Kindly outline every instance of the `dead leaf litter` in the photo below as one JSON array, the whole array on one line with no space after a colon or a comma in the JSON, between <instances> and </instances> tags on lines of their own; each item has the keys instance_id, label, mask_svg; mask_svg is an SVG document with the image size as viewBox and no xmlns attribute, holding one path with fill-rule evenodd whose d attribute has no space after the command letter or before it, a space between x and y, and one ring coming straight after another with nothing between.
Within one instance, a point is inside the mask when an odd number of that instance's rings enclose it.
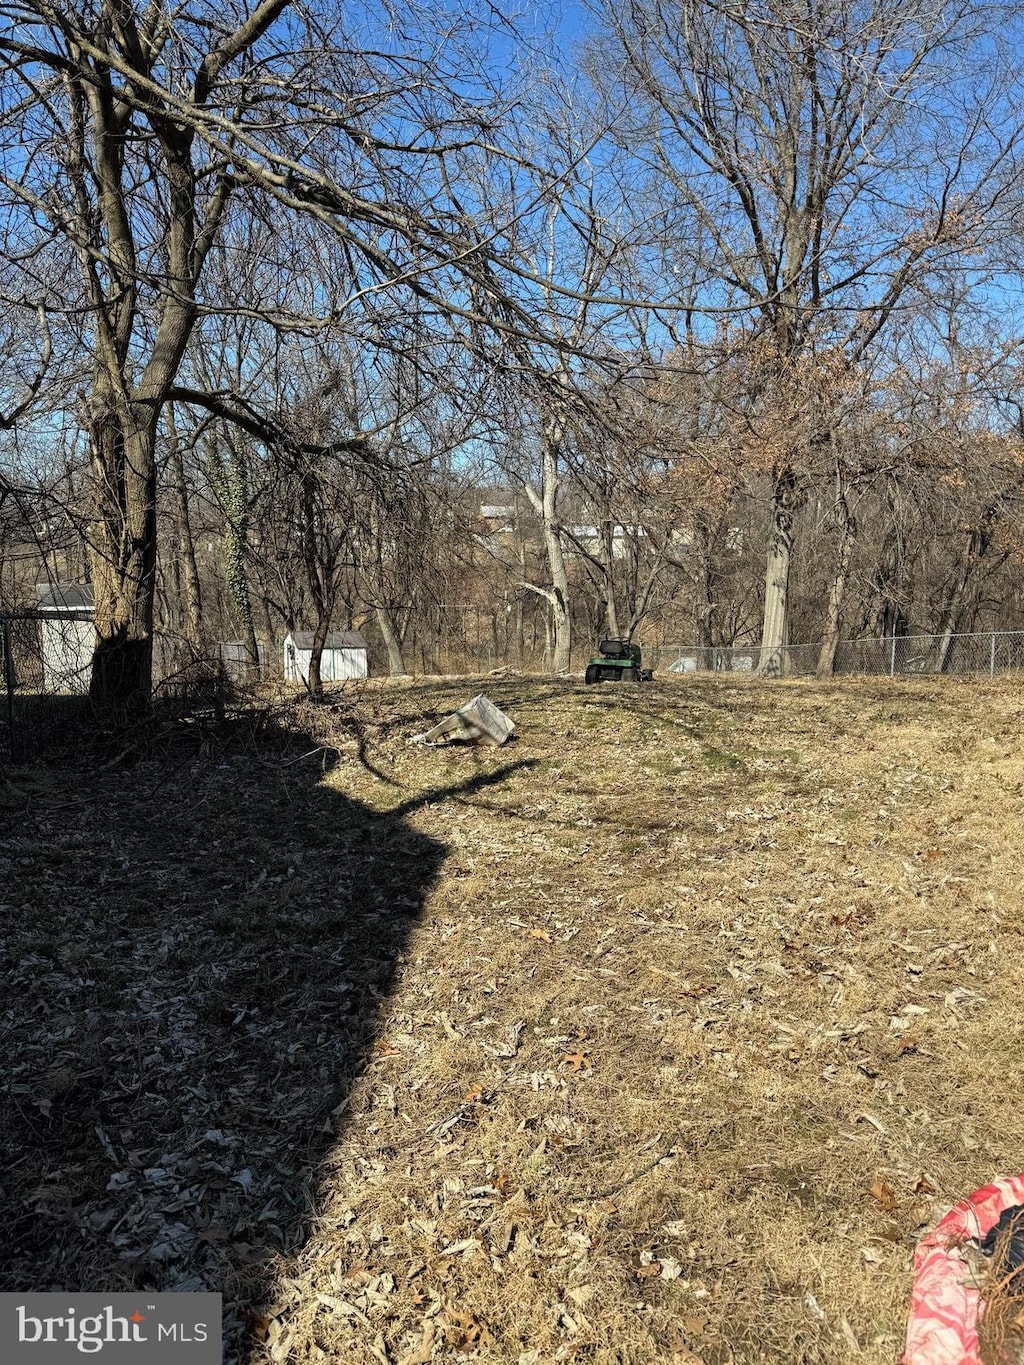
<instances>
[{"instance_id":1,"label":"dead leaf litter","mask_svg":"<svg viewBox=\"0 0 1024 1365\"><path fill-rule=\"evenodd\" d=\"M500 750L408 747L410 729L457 706L464 680L377 690L321 711L286 751L249 744L188 761L170 778L144 762L131 772L64 775L82 802L69 818L54 778L3 811L0 896L5 932L3 1173L8 1222L1 1289L221 1289L228 1305L229 1359L262 1362L596 1364L891 1361L899 1349L915 1240L943 1206L994 1176L1024 1168L1016 1105L1022 1040L1020 882L1024 780L1017 684L879 680L761 685L749 680L661 680L646 688L490 678L487 693L516 719L516 740Z\"/></svg>"}]
</instances>

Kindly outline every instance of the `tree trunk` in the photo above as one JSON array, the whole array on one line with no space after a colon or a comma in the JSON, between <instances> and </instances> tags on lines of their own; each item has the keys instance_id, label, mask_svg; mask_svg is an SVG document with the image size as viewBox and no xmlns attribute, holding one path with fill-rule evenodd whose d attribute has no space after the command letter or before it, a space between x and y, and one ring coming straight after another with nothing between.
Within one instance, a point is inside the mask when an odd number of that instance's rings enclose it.
<instances>
[{"instance_id":1,"label":"tree trunk","mask_svg":"<svg viewBox=\"0 0 1024 1365\"><path fill-rule=\"evenodd\" d=\"M238 449L236 433L227 433L228 459L218 464L221 497L225 514L225 522L222 545L222 565L232 619L241 636L252 667L259 676L259 656L250 593L246 560L249 530L248 483L244 450Z\"/></svg>"},{"instance_id":2,"label":"tree trunk","mask_svg":"<svg viewBox=\"0 0 1024 1365\"><path fill-rule=\"evenodd\" d=\"M863 619L862 632L880 639L890 639L910 634L910 623L903 606L913 600L913 586L898 502L898 489L890 483L887 494L890 521L883 538L880 554L873 574L870 595Z\"/></svg>"},{"instance_id":3,"label":"tree trunk","mask_svg":"<svg viewBox=\"0 0 1024 1365\"><path fill-rule=\"evenodd\" d=\"M307 688L310 698L315 701L321 700L323 695L323 685L321 673L322 659L329 626L329 618L325 616L319 616L314 630L312 643L307 681Z\"/></svg>"},{"instance_id":4,"label":"tree trunk","mask_svg":"<svg viewBox=\"0 0 1024 1365\"><path fill-rule=\"evenodd\" d=\"M716 644L714 622L716 604L717 576L713 560L713 537L711 528L703 516L699 516L695 529L694 543L699 555L697 590L695 596L695 619L697 643L707 654L709 661Z\"/></svg>"},{"instance_id":5,"label":"tree trunk","mask_svg":"<svg viewBox=\"0 0 1024 1365\"><path fill-rule=\"evenodd\" d=\"M569 591L560 536L557 530L546 530L545 539L552 579L552 593L550 599L550 616L552 636L551 653L551 667L554 674L569 671L571 655L571 621L569 609Z\"/></svg>"},{"instance_id":6,"label":"tree trunk","mask_svg":"<svg viewBox=\"0 0 1024 1365\"><path fill-rule=\"evenodd\" d=\"M94 490L94 515L90 538L91 574L95 599L95 644L90 691L95 706L115 716L124 716L147 709L151 698L156 554L156 520L155 415L150 404L118 403L103 384L97 384L92 400L91 445Z\"/></svg>"},{"instance_id":7,"label":"tree trunk","mask_svg":"<svg viewBox=\"0 0 1024 1365\"><path fill-rule=\"evenodd\" d=\"M550 606L550 620L552 633L551 668L555 674L568 671L571 657L571 619L569 607L569 588L560 526L557 519L557 497L559 486L557 462L561 423L558 418L551 418L546 422L543 442L542 509L543 533L551 583Z\"/></svg>"},{"instance_id":8,"label":"tree trunk","mask_svg":"<svg viewBox=\"0 0 1024 1365\"><path fill-rule=\"evenodd\" d=\"M787 652L789 589L797 483L794 467L788 465L776 476L772 506L772 524L768 542L764 612L760 658L757 672L761 676L782 676L788 669Z\"/></svg>"},{"instance_id":9,"label":"tree trunk","mask_svg":"<svg viewBox=\"0 0 1024 1365\"><path fill-rule=\"evenodd\" d=\"M201 587L191 524L190 505L182 455L172 407L168 407L166 419L170 445L169 463L177 513L176 537L178 553L175 559L176 572L179 576L184 608L183 618L184 632L188 643L195 649L200 646L203 636L203 620Z\"/></svg>"},{"instance_id":10,"label":"tree trunk","mask_svg":"<svg viewBox=\"0 0 1024 1365\"><path fill-rule=\"evenodd\" d=\"M525 608L525 600L522 590L516 593L515 610L516 661L518 668L523 669L526 661ZM517 552L521 581L526 580L526 545L522 530L522 521L519 508L519 500L517 495L516 502L516 519L515 523L517 542Z\"/></svg>"},{"instance_id":11,"label":"tree trunk","mask_svg":"<svg viewBox=\"0 0 1024 1365\"><path fill-rule=\"evenodd\" d=\"M381 606L377 606L376 611L378 622L387 651L389 672L390 676L407 676L407 671L403 657L401 641L393 618L388 608Z\"/></svg>"},{"instance_id":12,"label":"tree trunk","mask_svg":"<svg viewBox=\"0 0 1024 1365\"><path fill-rule=\"evenodd\" d=\"M541 474L539 492L526 480L521 486L540 521L551 588L542 588L524 580L523 586L546 599L549 608L545 625L545 633L548 640L545 657L551 671L557 673L568 671L571 657L571 617L569 605L569 589L562 537L562 529L558 519L558 497L560 489L559 446L565 426L565 416L559 411L553 411L544 418L541 437Z\"/></svg>"},{"instance_id":13,"label":"tree trunk","mask_svg":"<svg viewBox=\"0 0 1024 1365\"><path fill-rule=\"evenodd\" d=\"M604 518L601 527L601 563L603 574L604 604L604 614L607 631L611 638L621 638L620 634L614 582L614 524L610 518Z\"/></svg>"},{"instance_id":14,"label":"tree trunk","mask_svg":"<svg viewBox=\"0 0 1024 1365\"><path fill-rule=\"evenodd\" d=\"M842 471L837 468L837 515L839 520L840 538L832 582L830 586L826 618L816 670L818 679L833 676L837 651L840 638L843 603L854 551L857 529L856 521L850 508Z\"/></svg>"},{"instance_id":15,"label":"tree trunk","mask_svg":"<svg viewBox=\"0 0 1024 1365\"><path fill-rule=\"evenodd\" d=\"M930 669L937 673L947 670L955 636L973 623L970 619L976 608L978 588L978 570L990 551L999 515L999 506L993 503L984 512L969 537L954 582L954 586L943 614L939 633L940 637L933 649Z\"/></svg>"}]
</instances>

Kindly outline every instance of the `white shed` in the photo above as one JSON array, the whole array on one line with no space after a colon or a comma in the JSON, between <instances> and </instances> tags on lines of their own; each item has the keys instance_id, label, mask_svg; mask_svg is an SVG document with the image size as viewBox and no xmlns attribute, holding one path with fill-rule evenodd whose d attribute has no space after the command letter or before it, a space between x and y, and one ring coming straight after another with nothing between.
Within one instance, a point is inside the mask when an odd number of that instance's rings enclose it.
<instances>
[{"instance_id":1,"label":"white shed","mask_svg":"<svg viewBox=\"0 0 1024 1365\"><path fill-rule=\"evenodd\" d=\"M358 631L328 632L321 659L321 682L368 678L368 647L365 639ZM310 661L314 636L312 632L297 631L288 633L284 642L284 676L287 681L308 683Z\"/></svg>"},{"instance_id":2,"label":"white shed","mask_svg":"<svg viewBox=\"0 0 1024 1365\"><path fill-rule=\"evenodd\" d=\"M40 636L44 691L59 693L85 693L89 691L95 635L93 623L94 603L92 586L86 584L36 584L37 611L40 622Z\"/></svg>"}]
</instances>

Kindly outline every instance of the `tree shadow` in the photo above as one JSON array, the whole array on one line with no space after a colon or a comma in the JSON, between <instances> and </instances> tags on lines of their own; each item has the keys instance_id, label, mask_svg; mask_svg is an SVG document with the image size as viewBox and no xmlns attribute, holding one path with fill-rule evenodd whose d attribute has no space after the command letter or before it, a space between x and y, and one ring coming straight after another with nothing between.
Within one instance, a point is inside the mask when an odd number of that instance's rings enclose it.
<instances>
[{"instance_id":1,"label":"tree shadow","mask_svg":"<svg viewBox=\"0 0 1024 1365\"><path fill-rule=\"evenodd\" d=\"M215 1290L225 1296L225 1360L243 1361L260 1305L273 1292L276 1263L302 1246L316 1203L318 1167L343 1130L351 1089L373 1053L382 1010L446 853L445 845L412 827L407 817L423 803L499 785L525 762L503 765L379 813L324 784L319 763L295 760L316 741L292 735L287 753L273 744L186 758L168 778L170 762L79 777L74 786L31 801L0 829L0 910L6 929L2 966L6 988L0 1030L8 1066L0 1088L0 1163L6 1219L0 1290Z\"/></svg>"}]
</instances>

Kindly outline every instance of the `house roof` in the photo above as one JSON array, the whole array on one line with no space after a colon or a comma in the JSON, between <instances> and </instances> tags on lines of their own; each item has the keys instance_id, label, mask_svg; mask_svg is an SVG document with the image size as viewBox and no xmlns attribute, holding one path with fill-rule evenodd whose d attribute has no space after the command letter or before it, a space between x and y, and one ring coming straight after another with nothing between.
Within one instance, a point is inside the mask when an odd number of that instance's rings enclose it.
<instances>
[{"instance_id":1,"label":"house roof","mask_svg":"<svg viewBox=\"0 0 1024 1365\"><path fill-rule=\"evenodd\" d=\"M343 649L368 649L367 642L360 632L351 631L329 632L324 643L324 650ZM305 631L293 631L286 636L285 644L291 642L297 650L307 651L312 649L314 633Z\"/></svg>"},{"instance_id":2,"label":"house roof","mask_svg":"<svg viewBox=\"0 0 1024 1365\"><path fill-rule=\"evenodd\" d=\"M39 612L64 613L91 613L94 608L94 595L92 586L88 584L62 584L36 583L37 600L36 607Z\"/></svg>"}]
</instances>

